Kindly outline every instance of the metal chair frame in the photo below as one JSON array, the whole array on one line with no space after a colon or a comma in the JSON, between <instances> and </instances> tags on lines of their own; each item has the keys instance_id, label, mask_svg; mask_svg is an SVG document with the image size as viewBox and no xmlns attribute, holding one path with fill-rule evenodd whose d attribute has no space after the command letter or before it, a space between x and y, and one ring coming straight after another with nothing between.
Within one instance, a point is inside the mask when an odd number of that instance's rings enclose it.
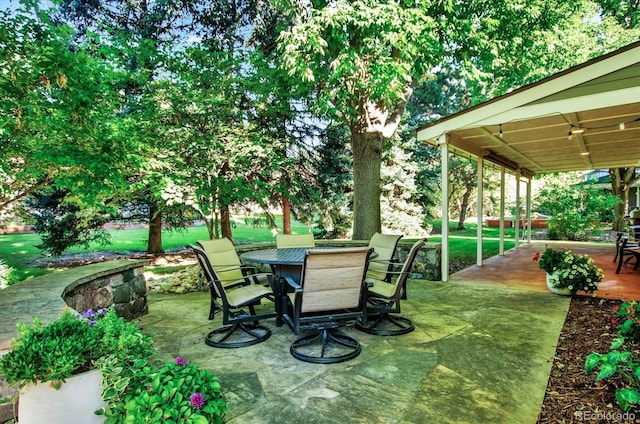
<instances>
[{"instance_id":1,"label":"metal chair frame","mask_svg":"<svg viewBox=\"0 0 640 424\"><path fill-rule=\"evenodd\" d=\"M633 259L635 259L635 263L633 269L635 271L639 269L640 265L640 251L635 250L631 250L631 248L636 249L638 248L638 244L628 244L628 238L622 237L619 243L617 258L618 258L618 264L615 273L619 274L623 266L626 268Z\"/></svg>"},{"instance_id":2,"label":"metal chair frame","mask_svg":"<svg viewBox=\"0 0 640 424\"><path fill-rule=\"evenodd\" d=\"M222 312L223 326L209 332L205 338L205 343L210 346L224 348L236 348L250 346L267 340L271 335L270 329L259 324L259 320L275 317L277 312L272 312L256 315L255 307L261 303L263 298L275 302L273 277L266 273L250 274L245 272L252 267L239 267L235 264L228 266L221 265L213 266L206 251L199 245L188 246L196 255L205 279L209 285L211 300L209 319L212 320L217 312ZM228 279L221 279L218 274L239 269L243 276L240 280L236 278ZM265 287L262 283L266 275L270 287ZM248 308L248 313L242 308Z\"/></svg>"},{"instance_id":3,"label":"metal chair frame","mask_svg":"<svg viewBox=\"0 0 640 424\"><path fill-rule=\"evenodd\" d=\"M356 339L338 331L339 327L354 324L359 320L365 319L366 297L366 285L364 281L369 257L373 249L367 247L353 248L312 250L306 251L301 280L299 284L287 277L284 281L294 292L283 294L283 318L296 335L305 330L313 330L313 334L304 336L293 342L289 352L297 359L307 362L325 364L343 362L354 358L360 354L361 346ZM344 279L339 278L343 272L348 274ZM339 354L332 354L336 349ZM322 265L318 265L318 261L322 261Z\"/></svg>"},{"instance_id":4,"label":"metal chair frame","mask_svg":"<svg viewBox=\"0 0 640 424\"><path fill-rule=\"evenodd\" d=\"M411 272L411 268L419 250L426 243L426 239L420 239L414 243L400 271L390 271L389 273L395 281L391 283L381 280L367 279L368 289L366 319L355 325L360 330L370 334L386 336L395 336L410 333L416 328L413 322L408 318L398 315L401 311L401 300L406 292L406 282ZM398 267L399 263L389 263L393 267Z\"/></svg>"}]
</instances>

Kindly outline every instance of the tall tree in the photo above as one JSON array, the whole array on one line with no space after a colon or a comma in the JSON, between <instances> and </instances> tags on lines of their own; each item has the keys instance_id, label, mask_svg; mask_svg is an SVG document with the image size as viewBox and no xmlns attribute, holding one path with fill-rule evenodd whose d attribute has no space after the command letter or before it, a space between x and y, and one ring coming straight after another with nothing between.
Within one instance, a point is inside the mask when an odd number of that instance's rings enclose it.
<instances>
[{"instance_id":1,"label":"tall tree","mask_svg":"<svg viewBox=\"0 0 640 424\"><path fill-rule=\"evenodd\" d=\"M524 2L510 0L461 2L397 1L311 1L309 9L294 1L280 0L279 5L297 16L296 25L289 31L283 32L280 41L284 56L283 66L291 75L296 77L313 92L311 99L318 112L344 123L350 130L353 155L354 203L353 238L367 239L380 228L380 164L384 143L396 130L414 87L424 79L435 74L443 63L454 59L472 73L491 70L497 61L506 59L502 53L526 48L532 37L554 27L578 8L577 2L560 0L552 1L528 0Z\"/></svg>"}]
</instances>

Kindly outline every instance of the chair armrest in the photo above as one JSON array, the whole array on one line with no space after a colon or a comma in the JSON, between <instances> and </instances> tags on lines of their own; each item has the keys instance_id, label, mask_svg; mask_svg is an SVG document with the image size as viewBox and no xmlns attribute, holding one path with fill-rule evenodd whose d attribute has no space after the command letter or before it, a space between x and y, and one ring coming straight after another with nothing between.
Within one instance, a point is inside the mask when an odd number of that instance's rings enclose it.
<instances>
[{"instance_id":1,"label":"chair armrest","mask_svg":"<svg viewBox=\"0 0 640 424\"><path fill-rule=\"evenodd\" d=\"M291 278L289 277L285 277L285 280L290 287L294 289L296 293L301 292L303 291L302 287Z\"/></svg>"}]
</instances>

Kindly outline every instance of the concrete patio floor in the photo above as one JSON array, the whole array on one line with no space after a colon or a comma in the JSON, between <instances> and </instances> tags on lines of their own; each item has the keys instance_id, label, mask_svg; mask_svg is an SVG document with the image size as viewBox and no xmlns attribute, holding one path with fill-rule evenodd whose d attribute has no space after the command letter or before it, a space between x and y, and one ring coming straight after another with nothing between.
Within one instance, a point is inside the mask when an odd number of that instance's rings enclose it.
<instances>
[{"instance_id":1,"label":"concrete patio floor","mask_svg":"<svg viewBox=\"0 0 640 424\"><path fill-rule=\"evenodd\" d=\"M448 283L411 280L408 286L408 299L402 303L403 314L415 322L416 330L410 334L394 337L372 336L349 327L345 331L358 339L363 347L361 355L348 362L330 365L307 364L294 359L289 352L289 346L296 337L286 326L277 328L274 320L263 321L273 332L270 339L258 345L239 349L220 349L208 347L203 341L206 334L221 323L219 315L214 321L207 321L209 293L177 295L149 294L149 314L141 319L142 326L155 334L160 359L167 360L180 355L219 376L229 407L226 417L229 424L274 423L535 423L542 402L558 339L571 298L553 295L546 289L543 273L531 259L536 251L543 250L547 242L526 244L486 261L483 267L471 267L453 275ZM626 270L618 277L605 269L606 278L602 285L602 294L617 297L614 280L628 278L628 282L637 281L638 276ZM568 247L588 249L598 261L612 261L612 245L580 245Z\"/></svg>"}]
</instances>

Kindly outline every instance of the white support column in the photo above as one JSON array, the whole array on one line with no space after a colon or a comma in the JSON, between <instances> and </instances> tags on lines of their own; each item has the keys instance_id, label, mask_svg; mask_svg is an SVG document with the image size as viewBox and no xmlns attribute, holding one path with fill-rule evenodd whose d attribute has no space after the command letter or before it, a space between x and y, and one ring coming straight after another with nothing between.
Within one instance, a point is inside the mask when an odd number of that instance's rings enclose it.
<instances>
[{"instance_id":1,"label":"white support column","mask_svg":"<svg viewBox=\"0 0 640 424\"><path fill-rule=\"evenodd\" d=\"M516 197L515 208L516 206L515 215L515 249L519 249L520 237L520 223L521 219L520 212L520 183L521 175L519 169L516 173Z\"/></svg>"},{"instance_id":2,"label":"white support column","mask_svg":"<svg viewBox=\"0 0 640 424\"><path fill-rule=\"evenodd\" d=\"M500 232L499 251L499 255L504 256L504 249L505 239L504 235L505 223L504 219L505 213L505 178L506 172L504 167L501 167L500 192L500 212Z\"/></svg>"},{"instance_id":3,"label":"white support column","mask_svg":"<svg viewBox=\"0 0 640 424\"><path fill-rule=\"evenodd\" d=\"M532 228L532 217L531 213L532 205L532 182L531 178L527 179L526 203L526 209L528 225L527 226L527 237L526 242L531 244Z\"/></svg>"},{"instance_id":4,"label":"white support column","mask_svg":"<svg viewBox=\"0 0 640 424\"><path fill-rule=\"evenodd\" d=\"M482 266L483 264L483 216L484 215L483 208L483 157L479 155L477 163L477 236L477 253L476 266Z\"/></svg>"},{"instance_id":5,"label":"white support column","mask_svg":"<svg viewBox=\"0 0 640 424\"><path fill-rule=\"evenodd\" d=\"M448 225L449 215L448 211L449 195L448 172L449 165L447 133L438 139L438 143L440 147L441 161L441 185L442 189L441 206L441 232L442 240L441 263L441 277L443 282L448 281L449 272L448 268L449 264L449 232Z\"/></svg>"}]
</instances>

